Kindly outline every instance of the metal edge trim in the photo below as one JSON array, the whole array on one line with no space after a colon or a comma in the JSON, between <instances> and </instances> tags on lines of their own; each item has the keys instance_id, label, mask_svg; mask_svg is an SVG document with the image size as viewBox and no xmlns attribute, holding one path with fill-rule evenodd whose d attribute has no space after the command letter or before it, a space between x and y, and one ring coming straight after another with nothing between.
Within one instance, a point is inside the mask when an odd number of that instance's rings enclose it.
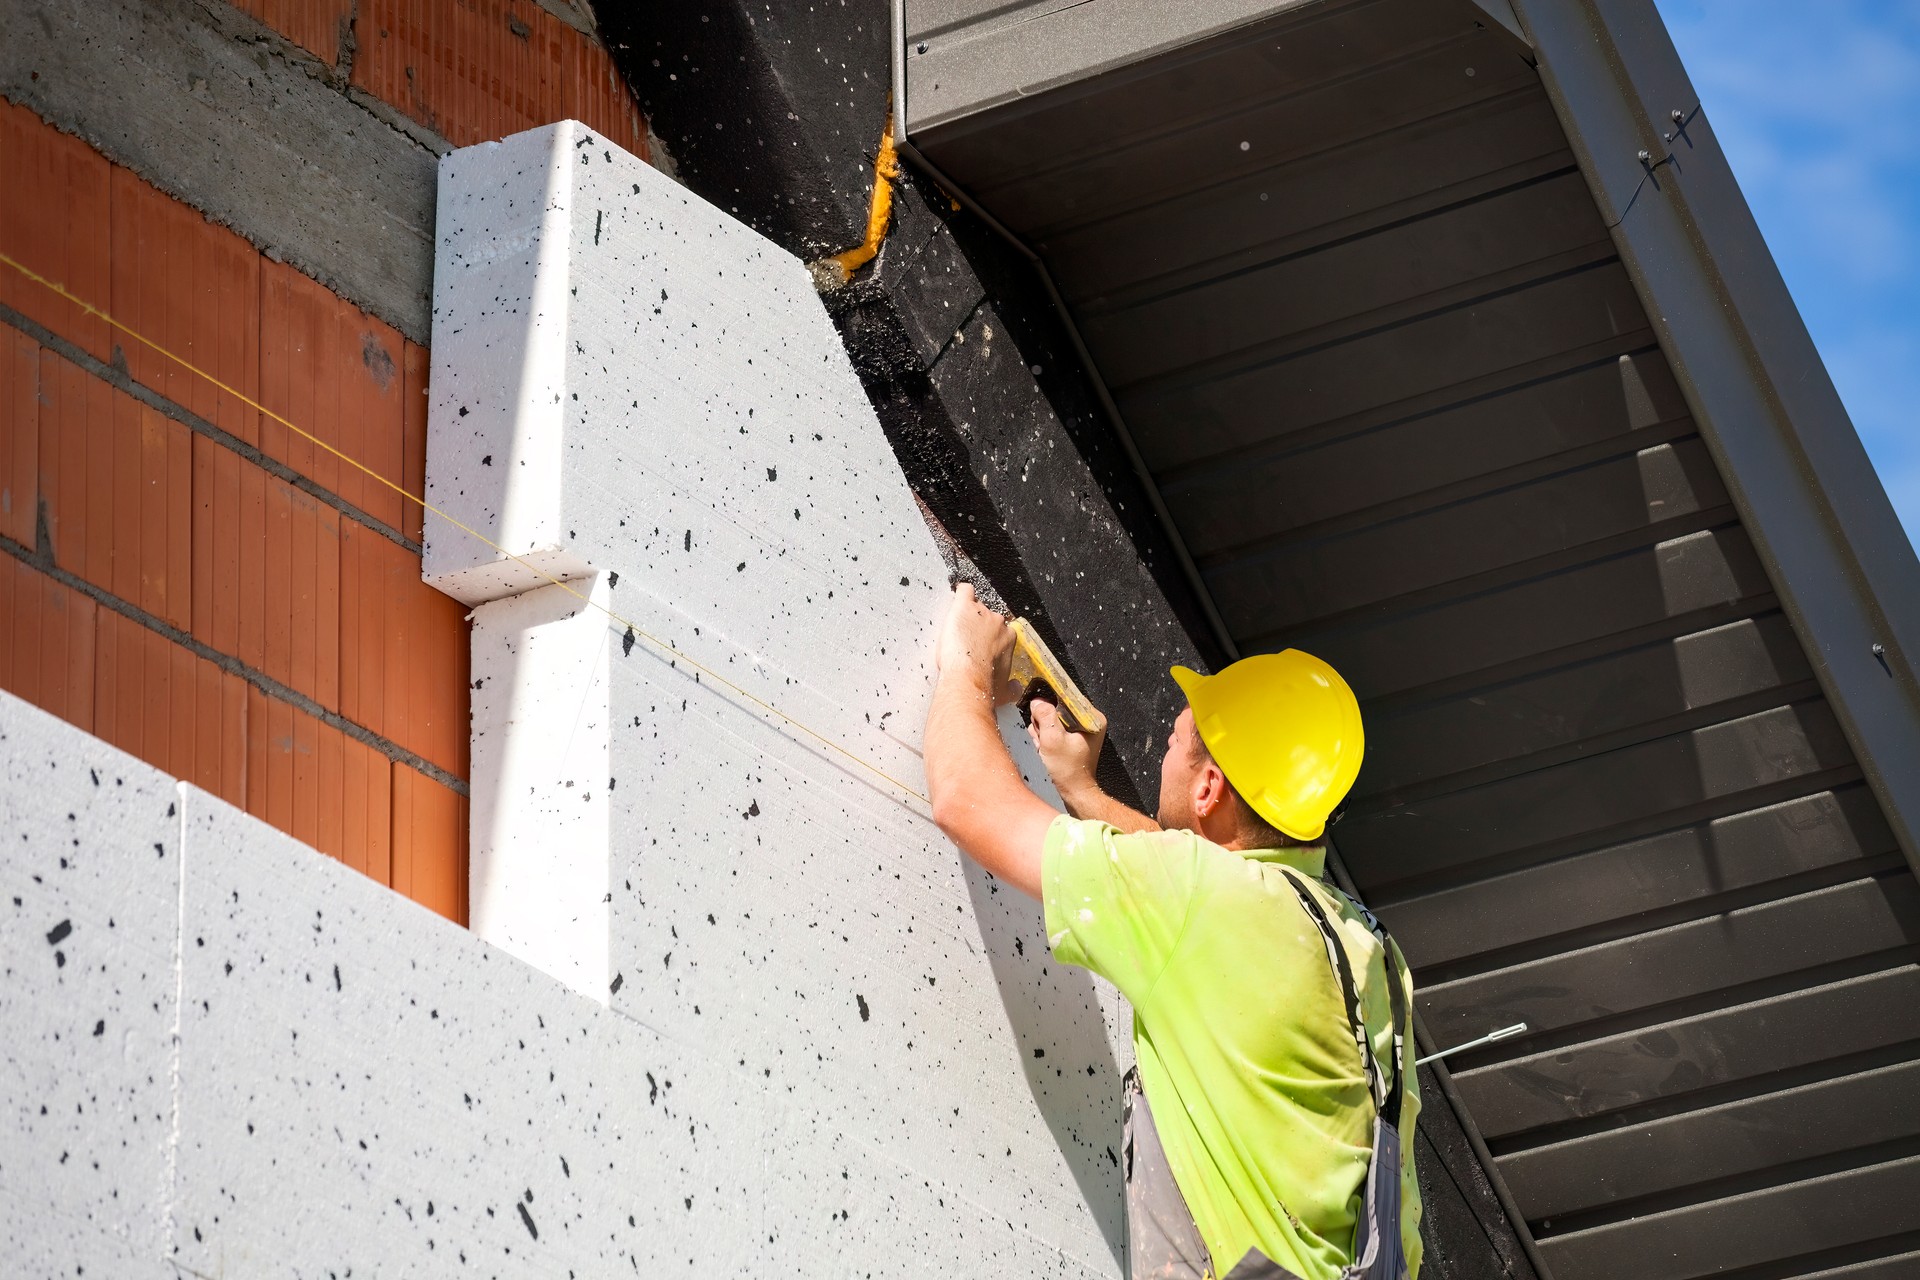
<instances>
[{"instance_id":1,"label":"metal edge trim","mask_svg":"<svg viewBox=\"0 0 1920 1280\"><path fill-rule=\"evenodd\" d=\"M893 130L897 150L907 148L906 118L908 109L905 46L906 35L905 16L905 0L890 0L891 39L890 56L890 76Z\"/></svg>"}]
</instances>

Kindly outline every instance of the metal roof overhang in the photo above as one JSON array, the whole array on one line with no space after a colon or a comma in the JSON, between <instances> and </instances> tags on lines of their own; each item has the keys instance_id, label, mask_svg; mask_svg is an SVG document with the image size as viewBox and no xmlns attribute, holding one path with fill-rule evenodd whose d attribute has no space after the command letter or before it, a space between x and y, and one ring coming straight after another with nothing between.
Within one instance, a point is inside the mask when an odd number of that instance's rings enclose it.
<instances>
[{"instance_id":1,"label":"metal roof overhang","mask_svg":"<svg viewBox=\"0 0 1920 1280\"><path fill-rule=\"evenodd\" d=\"M1034 256L1106 390L1109 411L1231 652L1301 645L1339 664L1367 705L1371 755L1337 842L1351 875L1394 929L1418 972L1426 1032L1449 1044L1524 1018L1534 1033L1457 1059L1449 1082L1542 1269L1557 1277L1892 1276L1920 1269L1920 902L1912 872L1920 829L1920 569L1747 209L1651 0L1082 0L898 0L895 96L907 154Z\"/></svg>"}]
</instances>

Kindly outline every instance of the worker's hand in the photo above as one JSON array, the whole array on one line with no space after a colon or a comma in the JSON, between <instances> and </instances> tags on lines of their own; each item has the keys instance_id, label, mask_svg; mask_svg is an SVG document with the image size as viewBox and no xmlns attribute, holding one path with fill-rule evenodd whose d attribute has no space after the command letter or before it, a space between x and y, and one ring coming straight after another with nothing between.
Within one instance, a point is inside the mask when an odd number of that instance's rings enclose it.
<instances>
[{"instance_id":1,"label":"worker's hand","mask_svg":"<svg viewBox=\"0 0 1920 1280\"><path fill-rule=\"evenodd\" d=\"M936 663L943 676L964 679L989 696L996 706L1014 701L1020 692L1009 678L1014 638L1005 618L978 602L971 584L963 582L955 587L952 603L936 650Z\"/></svg>"},{"instance_id":2,"label":"worker's hand","mask_svg":"<svg viewBox=\"0 0 1920 1280\"><path fill-rule=\"evenodd\" d=\"M1030 720L1029 734L1056 788L1064 798L1081 795L1098 788L1094 778L1095 767L1104 743L1105 729L1095 732L1079 732L1068 728L1055 705L1036 697L1029 705Z\"/></svg>"}]
</instances>

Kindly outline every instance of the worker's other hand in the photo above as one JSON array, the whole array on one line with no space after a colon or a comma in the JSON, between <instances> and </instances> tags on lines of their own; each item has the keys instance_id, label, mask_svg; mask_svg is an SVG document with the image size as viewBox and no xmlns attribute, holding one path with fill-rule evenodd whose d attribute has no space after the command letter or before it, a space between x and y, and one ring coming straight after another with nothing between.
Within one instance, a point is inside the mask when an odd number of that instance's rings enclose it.
<instances>
[{"instance_id":1,"label":"worker's other hand","mask_svg":"<svg viewBox=\"0 0 1920 1280\"><path fill-rule=\"evenodd\" d=\"M964 582L957 584L936 652L936 663L943 676L964 679L991 697L996 706L1015 701L1020 691L1009 679L1014 639L1006 619L977 601L972 585Z\"/></svg>"},{"instance_id":2,"label":"worker's other hand","mask_svg":"<svg viewBox=\"0 0 1920 1280\"><path fill-rule=\"evenodd\" d=\"M1094 778L1095 767L1104 743L1105 730L1081 732L1068 728L1055 705L1041 698L1035 698L1029 706L1029 734L1056 788L1064 797L1097 788Z\"/></svg>"}]
</instances>

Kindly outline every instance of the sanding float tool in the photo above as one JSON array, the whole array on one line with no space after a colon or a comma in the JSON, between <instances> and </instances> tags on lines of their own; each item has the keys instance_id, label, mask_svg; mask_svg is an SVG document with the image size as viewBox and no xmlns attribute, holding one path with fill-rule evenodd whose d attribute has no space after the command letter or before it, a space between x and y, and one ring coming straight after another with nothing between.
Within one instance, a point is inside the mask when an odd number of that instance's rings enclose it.
<instances>
[{"instance_id":1,"label":"sanding float tool","mask_svg":"<svg viewBox=\"0 0 1920 1280\"><path fill-rule=\"evenodd\" d=\"M1015 638L1010 677L1022 687L1022 706L1037 694L1048 694L1047 699L1057 706L1067 727L1077 732L1104 733L1107 720L1081 691L1032 625L1025 618L1016 618L1009 624Z\"/></svg>"}]
</instances>

